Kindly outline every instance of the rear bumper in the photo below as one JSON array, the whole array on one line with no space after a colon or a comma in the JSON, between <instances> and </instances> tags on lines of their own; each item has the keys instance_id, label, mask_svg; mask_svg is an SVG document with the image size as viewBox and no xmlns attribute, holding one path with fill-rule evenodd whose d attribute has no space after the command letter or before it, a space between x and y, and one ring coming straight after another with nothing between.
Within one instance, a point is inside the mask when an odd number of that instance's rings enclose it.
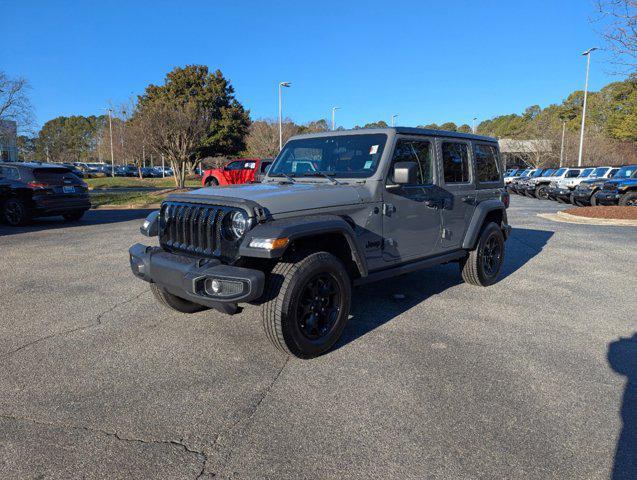
<instances>
[{"instance_id":1,"label":"rear bumper","mask_svg":"<svg viewBox=\"0 0 637 480\"><path fill-rule=\"evenodd\" d=\"M595 195L596 201L601 204L608 205L616 205L619 200L621 195L617 192L609 192L599 190Z\"/></svg>"},{"instance_id":2,"label":"rear bumper","mask_svg":"<svg viewBox=\"0 0 637 480\"><path fill-rule=\"evenodd\" d=\"M129 248L130 264L133 274L144 281L155 283L165 288L169 293L192 302L225 311L224 305L235 305L240 302L247 302L255 300L262 296L266 277L262 271L222 264L218 259L207 259L190 257L167 252L158 247L151 247L140 244L135 244ZM214 278L221 283L221 291L216 293L211 290L211 283Z\"/></svg>"},{"instance_id":3,"label":"rear bumper","mask_svg":"<svg viewBox=\"0 0 637 480\"><path fill-rule=\"evenodd\" d=\"M82 210L87 210L91 208L91 204L88 194L84 194L82 195L74 196L52 195L42 195L34 196L32 199L34 213L37 215L51 215L60 214Z\"/></svg>"}]
</instances>

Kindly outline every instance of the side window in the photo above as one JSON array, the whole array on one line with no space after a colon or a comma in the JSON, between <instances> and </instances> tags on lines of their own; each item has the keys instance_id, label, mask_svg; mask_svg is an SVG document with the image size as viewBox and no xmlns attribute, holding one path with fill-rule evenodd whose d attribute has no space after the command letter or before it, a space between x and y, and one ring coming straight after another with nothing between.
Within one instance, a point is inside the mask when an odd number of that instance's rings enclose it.
<instances>
[{"instance_id":1,"label":"side window","mask_svg":"<svg viewBox=\"0 0 637 480\"><path fill-rule=\"evenodd\" d=\"M476 169L478 182L496 182L500 179L497 154L496 148L490 145L476 144L475 147Z\"/></svg>"},{"instance_id":2,"label":"side window","mask_svg":"<svg viewBox=\"0 0 637 480\"><path fill-rule=\"evenodd\" d=\"M16 168L8 167L4 166L6 167L0 167L0 178L5 178L11 180L19 180L20 178L19 172Z\"/></svg>"},{"instance_id":3,"label":"side window","mask_svg":"<svg viewBox=\"0 0 637 480\"><path fill-rule=\"evenodd\" d=\"M393 181L393 171L395 163L400 162L414 162L418 165L417 176L417 184L421 185L433 183L433 168L431 148L431 142L427 141L399 139L396 144L390 168L388 179L391 184Z\"/></svg>"},{"instance_id":4,"label":"side window","mask_svg":"<svg viewBox=\"0 0 637 480\"><path fill-rule=\"evenodd\" d=\"M469 160L468 144L464 143L448 142L443 142L441 148L442 152L442 156L444 176L444 180L446 184L459 183L466 183L470 181L469 170Z\"/></svg>"},{"instance_id":5,"label":"side window","mask_svg":"<svg viewBox=\"0 0 637 480\"><path fill-rule=\"evenodd\" d=\"M243 169L244 165L244 162L240 161L236 161L228 164L226 167L227 170L238 170Z\"/></svg>"},{"instance_id":6,"label":"side window","mask_svg":"<svg viewBox=\"0 0 637 480\"><path fill-rule=\"evenodd\" d=\"M579 176L580 174L580 170L571 170L566 173L566 178L574 178Z\"/></svg>"}]
</instances>

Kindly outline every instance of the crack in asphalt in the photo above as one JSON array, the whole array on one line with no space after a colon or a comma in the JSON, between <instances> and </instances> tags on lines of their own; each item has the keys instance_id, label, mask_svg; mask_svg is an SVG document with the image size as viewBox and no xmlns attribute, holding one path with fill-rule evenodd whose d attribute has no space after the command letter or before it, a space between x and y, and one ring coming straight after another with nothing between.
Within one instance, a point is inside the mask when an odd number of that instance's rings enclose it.
<instances>
[{"instance_id":1,"label":"crack in asphalt","mask_svg":"<svg viewBox=\"0 0 637 480\"><path fill-rule=\"evenodd\" d=\"M52 338L67 335L79 331L88 329L102 324L102 318L116 309L137 299L149 290L145 290L132 297L117 303L114 305L96 315L94 322L71 329L54 333L38 338L4 354L0 355L0 359L4 359L17 353L31 346Z\"/></svg>"},{"instance_id":2,"label":"crack in asphalt","mask_svg":"<svg viewBox=\"0 0 637 480\"><path fill-rule=\"evenodd\" d=\"M183 439L178 440L163 440L125 437L115 431L111 431L83 426L64 424L60 424L52 422L47 422L26 417L18 417L4 414L0 414L0 419L4 419L12 421L18 421L29 422L41 426L82 431L92 434L101 434L118 440L124 442L140 443L146 445L154 445L175 446L190 454L196 455L202 466L200 471L195 478L198 479L202 478L207 461L207 457L205 453L197 450L185 444Z\"/></svg>"},{"instance_id":3,"label":"crack in asphalt","mask_svg":"<svg viewBox=\"0 0 637 480\"><path fill-rule=\"evenodd\" d=\"M229 427L224 431L217 435L211 447L220 458L215 467L215 469L220 475L232 457L232 447L235 445L232 439L241 429L245 429L248 425L250 421L256 414L259 408L277 382L291 357L287 357L268 385L259 393L258 397L247 409L246 414L241 416ZM231 440L227 445L222 445L221 439L228 436ZM225 453L221 454L221 450L225 450ZM215 476L214 472L212 475Z\"/></svg>"}]
</instances>

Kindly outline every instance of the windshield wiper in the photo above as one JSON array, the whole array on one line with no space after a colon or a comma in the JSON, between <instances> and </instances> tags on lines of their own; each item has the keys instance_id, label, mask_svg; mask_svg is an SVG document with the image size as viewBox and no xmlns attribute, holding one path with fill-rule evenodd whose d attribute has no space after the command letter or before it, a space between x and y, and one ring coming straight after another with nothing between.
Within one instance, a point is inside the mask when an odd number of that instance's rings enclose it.
<instances>
[{"instance_id":1,"label":"windshield wiper","mask_svg":"<svg viewBox=\"0 0 637 480\"><path fill-rule=\"evenodd\" d=\"M302 176L312 176L316 177L321 176L329 180L334 184L343 184L332 177L335 175L333 172L315 171L312 171L314 172L307 172Z\"/></svg>"},{"instance_id":2,"label":"windshield wiper","mask_svg":"<svg viewBox=\"0 0 637 480\"><path fill-rule=\"evenodd\" d=\"M275 177L273 176L283 176L292 183L294 183L296 182L294 178L293 179L294 174L288 174L284 172L278 172L269 176Z\"/></svg>"}]
</instances>

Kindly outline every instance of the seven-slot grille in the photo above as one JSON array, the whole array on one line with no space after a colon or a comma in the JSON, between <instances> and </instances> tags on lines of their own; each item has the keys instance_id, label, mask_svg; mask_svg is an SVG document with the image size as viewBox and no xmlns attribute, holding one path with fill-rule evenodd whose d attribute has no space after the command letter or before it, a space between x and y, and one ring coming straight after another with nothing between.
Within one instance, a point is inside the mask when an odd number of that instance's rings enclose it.
<instances>
[{"instance_id":1,"label":"seven-slot grille","mask_svg":"<svg viewBox=\"0 0 637 480\"><path fill-rule=\"evenodd\" d=\"M222 224L224 217L235 209L227 207L177 202L164 202L161 207L160 236L160 244L171 249L200 255L217 256L221 255L221 247L223 240Z\"/></svg>"}]
</instances>

